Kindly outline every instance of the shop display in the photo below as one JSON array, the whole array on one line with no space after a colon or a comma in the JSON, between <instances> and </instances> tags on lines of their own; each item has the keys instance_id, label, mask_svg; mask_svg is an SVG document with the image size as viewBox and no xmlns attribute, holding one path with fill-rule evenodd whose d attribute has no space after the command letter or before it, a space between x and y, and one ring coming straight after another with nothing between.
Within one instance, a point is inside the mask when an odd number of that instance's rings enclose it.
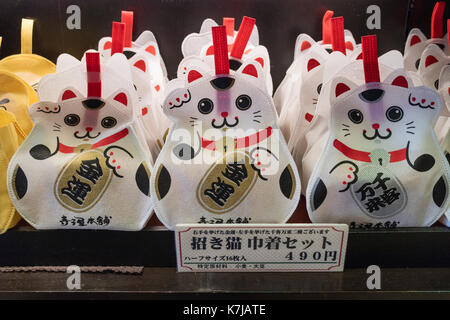
<instances>
[{"instance_id":1,"label":"shop display","mask_svg":"<svg viewBox=\"0 0 450 320\"><path fill-rule=\"evenodd\" d=\"M285 223L296 208L300 194L300 186L296 167L276 124L276 112L271 98L267 93L264 72L260 64L256 61L243 63L236 71L231 70L228 55L225 26L212 27L212 35L214 46L214 69L208 63L199 63L188 70L185 78L172 80L168 85L166 99L163 105L164 112L175 122L155 164L155 168L151 178L151 193L158 218L170 229L181 223L200 223L204 221L215 223L245 222L250 223Z\"/></svg>"},{"instance_id":2,"label":"shop display","mask_svg":"<svg viewBox=\"0 0 450 320\"><path fill-rule=\"evenodd\" d=\"M133 85L131 71L128 61L123 54L116 54L106 61L101 60L99 52L87 51L81 62L69 55L63 54L58 58L56 74L45 76L39 83L39 102L30 106L30 114L35 124L34 128L19 148L9 163L7 181L10 198L17 210L28 223L39 229L71 228L86 229L139 230L145 226L152 212L152 205L149 195L149 179L151 167L149 147L140 142L135 127L136 117L134 113L137 96Z\"/></svg>"}]
</instances>

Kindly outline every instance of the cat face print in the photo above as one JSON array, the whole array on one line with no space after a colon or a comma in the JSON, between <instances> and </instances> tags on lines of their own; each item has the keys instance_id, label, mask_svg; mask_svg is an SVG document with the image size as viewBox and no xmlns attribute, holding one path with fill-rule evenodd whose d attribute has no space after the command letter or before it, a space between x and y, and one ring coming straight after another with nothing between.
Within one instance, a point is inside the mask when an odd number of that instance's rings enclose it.
<instances>
[{"instance_id":1,"label":"cat face print","mask_svg":"<svg viewBox=\"0 0 450 320\"><path fill-rule=\"evenodd\" d=\"M48 128L50 132L57 136L60 142L66 145L75 146L85 144L92 144L102 139L106 138L114 132L119 130L129 123L133 120L130 97L126 91L120 91L113 94L106 99L97 98L91 99L85 97L74 88L67 88L61 94L57 102L42 101L31 106L30 111L31 116L34 122L46 121L52 128Z\"/></svg>"},{"instance_id":2,"label":"cat face print","mask_svg":"<svg viewBox=\"0 0 450 320\"><path fill-rule=\"evenodd\" d=\"M203 69L197 67L188 71L182 88L177 88L168 95L163 106L164 112L176 122L183 123L188 127L193 127L196 123L201 122L203 130L209 129L222 130L239 129L244 131L264 129L276 122L276 113L270 97L260 90L264 87L263 69L257 62L242 65L235 73L224 76L215 76L207 71L209 66L205 65Z\"/></svg>"},{"instance_id":3,"label":"cat face print","mask_svg":"<svg viewBox=\"0 0 450 320\"><path fill-rule=\"evenodd\" d=\"M441 99L437 93L424 87L413 87L411 81L403 71L399 70L394 72L382 83L371 83L358 87L350 81L341 77L334 80L332 87L331 99L331 116L330 129L339 141L348 146L369 152L375 149L380 148L391 150L404 148L409 141L421 139L420 135L426 132L425 128L430 127L440 113L441 105Z\"/></svg>"}]
</instances>

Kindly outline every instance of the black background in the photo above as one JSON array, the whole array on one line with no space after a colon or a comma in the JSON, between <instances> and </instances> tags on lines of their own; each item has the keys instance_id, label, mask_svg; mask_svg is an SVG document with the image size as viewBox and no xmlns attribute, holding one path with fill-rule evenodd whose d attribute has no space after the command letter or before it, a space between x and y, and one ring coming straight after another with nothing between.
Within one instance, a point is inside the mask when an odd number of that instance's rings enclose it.
<instances>
[{"instance_id":1,"label":"black background","mask_svg":"<svg viewBox=\"0 0 450 320\"><path fill-rule=\"evenodd\" d=\"M84 0L0 0L0 34L3 38L1 57L20 52L20 31L21 17L35 18L33 52L44 56L54 62L60 53L67 52L80 59L85 49L96 49L100 38L111 34L111 21L120 21L121 10L134 10L134 40L143 30L151 30L156 36L171 79L175 76L178 63L182 60L181 43L186 34L198 32L202 21L209 17L220 23L223 16L236 17L236 28L244 15L254 17L260 32L260 43L268 48L271 59L272 74L275 88L283 78L286 70L292 61L295 39L299 33L307 33L317 40L321 40L321 24L322 16L326 9L334 10L336 16L343 16L346 28L352 31L359 44L361 35L377 34L380 54L392 49L403 51L404 42L408 31L413 27L419 27L428 37L430 32L430 20L434 2L430 0L247 0ZM66 12L67 7L73 3L81 7L81 30L67 30L66 19L70 16ZM368 30L366 26L367 7L374 4L381 8L381 30ZM450 3L445 10L449 18Z\"/></svg>"}]
</instances>

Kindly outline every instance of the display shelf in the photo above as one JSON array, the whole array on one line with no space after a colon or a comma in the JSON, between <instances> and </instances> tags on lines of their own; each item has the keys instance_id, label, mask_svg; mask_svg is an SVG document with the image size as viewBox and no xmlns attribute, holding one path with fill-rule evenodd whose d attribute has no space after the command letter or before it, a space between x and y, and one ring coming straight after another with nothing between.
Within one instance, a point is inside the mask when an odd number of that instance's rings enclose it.
<instances>
[{"instance_id":1,"label":"display shelf","mask_svg":"<svg viewBox=\"0 0 450 320\"><path fill-rule=\"evenodd\" d=\"M450 298L450 268L426 268L381 268L381 290L368 290L366 284L368 276L365 268L349 269L342 273L177 273L175 268L145 268L141 275L128 275L109 273L100 274L92 273L81 274L81 290L67 290L66 283L68 275L64 273L0 273L0 299L106 299L223 299L250 299L254 300L275 299L287 300L293 299L439 299Z\"/></svg>"},{"instance_id":2,"label":"display shelf","mask_svg":"<svg viewBox=\"0 0 450 320\"><path fill-rule=\"evenodd\" d=\"M156 267L176 267L174 233L162 227L151 227L138 232L73 230L35 230L28 226L22 226L13 229L0 236L0 266L65 266L74 264L81 266L133 266ZM450 268L450 230L443 227L432 227L430 228L409 228L366 230L351 230L349 235L345 269L364 268L370 265L376 265L386 268Z\"/></svg>"}]
</instances>

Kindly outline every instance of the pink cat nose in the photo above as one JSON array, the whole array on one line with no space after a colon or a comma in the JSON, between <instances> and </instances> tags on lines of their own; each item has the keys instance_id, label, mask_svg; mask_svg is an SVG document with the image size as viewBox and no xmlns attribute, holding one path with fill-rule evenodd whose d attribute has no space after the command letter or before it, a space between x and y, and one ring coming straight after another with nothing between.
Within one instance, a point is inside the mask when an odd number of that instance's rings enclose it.
<instances>
[{"instance_id":1,"label":"pink cat nose","mask_svg":"<svg viewBox=\"0 0 450 320\"><path fill-rule=\"evenodd\" d=\"M87 132L90 132L94 129L91 127L87 127L85 128Z\"/></svg>"},{"instance_id":2,"label":"pink cat nose","mask_svg":"<svg viewBox=\"0 0 450 320\"><path fill-rule=\"evenodd\" d=\"M225 118L228 116L228 112L222 112L221 115L224 119Z\"/></svg>"},{"instance_id":3,"label":"pink cat nose","mask_svg":"<svg viewBox=\"0 0 450 320\"><path fill-rule=\"evenodd\" d=\"M372 128L376 130L378 130L380 126L378 123L374 123L373 125L372 123Z\"/></svg>"}]
</instances>

